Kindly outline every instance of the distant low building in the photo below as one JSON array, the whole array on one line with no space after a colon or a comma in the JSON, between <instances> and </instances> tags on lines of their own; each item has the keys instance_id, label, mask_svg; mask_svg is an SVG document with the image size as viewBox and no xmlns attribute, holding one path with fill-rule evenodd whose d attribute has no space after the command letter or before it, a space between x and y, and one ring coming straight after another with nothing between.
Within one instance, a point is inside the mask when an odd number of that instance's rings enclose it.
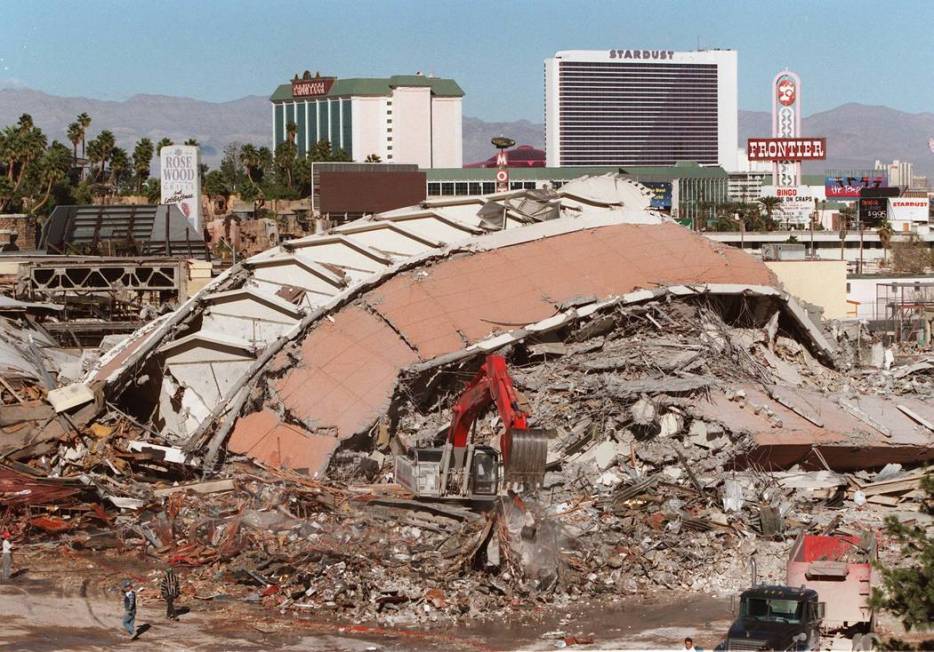
<instances>
[{"instance_id":1,"label":"distant low building","mask_svg":"<svg viewBox=\"0 0 934 652\"><path fill-rule=\"evenodd\" d=\"M61 205L54 209L44 227L39 248L51 254L73 254L115 256L177 256L191 258L208 258L208 253L202 232L196 231L176 205Z\"/></svg>"},{"instance_id":2,"label":"distant low building","mask_svg":"<svg viewBox=\"0 0 934 652\"><path fill-rule=\"evenodd\" d=\"M521 145L512 149L506 150L507 162L507 166L511 168L534 168L545 167L546 161L546 156L545 151L529 145ZM498 168L497 157L495 154L483 161L465 164L464 168Z\"/></svg>"}]
</instances>

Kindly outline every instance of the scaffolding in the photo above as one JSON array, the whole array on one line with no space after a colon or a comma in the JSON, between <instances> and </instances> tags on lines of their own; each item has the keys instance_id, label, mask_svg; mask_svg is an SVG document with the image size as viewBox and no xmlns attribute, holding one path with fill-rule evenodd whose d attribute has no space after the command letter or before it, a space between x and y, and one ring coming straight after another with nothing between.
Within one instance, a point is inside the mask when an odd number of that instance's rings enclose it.
<instances>
[{"instance_id":1,"label":"scaffolding","mask_svg":"<svg viewBox=\"0 0 934 652\"><path fill-rule=\"evenodd\" d=\"M896 342L903 343L913 342L926 347L931 341L932 327L934 327L934 282L909 281L911 282L902 282L879 283L876 287L876 319L884 318L891 327Z\"/></svg>"}]
</instances>

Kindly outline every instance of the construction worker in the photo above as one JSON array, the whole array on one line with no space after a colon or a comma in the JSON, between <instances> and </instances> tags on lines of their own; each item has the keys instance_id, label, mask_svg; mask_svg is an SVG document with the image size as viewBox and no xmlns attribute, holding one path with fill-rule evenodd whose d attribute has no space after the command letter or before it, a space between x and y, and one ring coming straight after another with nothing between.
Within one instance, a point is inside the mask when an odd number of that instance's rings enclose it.
<instances>
[{"instance_id":1,"label":"construction worker","mask_svg":"<svg viewBox=\"0 0 934 652\"><path fill-rule=\"evenodd\" d=\"M11 536L10 531L4 531L2 534L2 564L2 575L0 575L0 579L3 583L7 583L11 579L12 557L12 545L10 540Z\"/></svg>"},{"instance_id":2,"label":"construction worker","mask_svg":"<svg viewBox=\"0 0 934 652\"><path fill-rule=\"evenodd\" d=\"M160 585L161 594L166 603L166 618L173 620L178 620L174 602L180 596L180 589L177 576L171 567L165 570Z\"/></svg>"},{"instance_id":3,"label":"construction worker","mask_svg":"<svg viewBox=\"0 0 934 652\"><path fill-rule=\"evenodd\" d=\"M124 614L122 623L124 628L128 633L131 639L135 638L136 632L135 622L137 611L137 598L136 593L133 589L132 583L129 579L125 579L122 584L124 594L123 598Z\"/></svg>"}]
</instances>

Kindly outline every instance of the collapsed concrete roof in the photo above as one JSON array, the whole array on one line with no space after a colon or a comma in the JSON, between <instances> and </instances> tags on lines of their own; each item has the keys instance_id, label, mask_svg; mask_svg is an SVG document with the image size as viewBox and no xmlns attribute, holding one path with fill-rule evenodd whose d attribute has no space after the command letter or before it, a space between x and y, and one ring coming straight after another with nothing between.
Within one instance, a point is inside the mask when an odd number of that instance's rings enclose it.
<instances>
[{"instance_id":1,"label":"collapsed concrete roof","mask_svg":"<svg viewBox=\"0 0 934 652\"><path fill-rule=\"evenodd\" d=\"M195 451L210 440L206 464L210 465L232 429L236 448L274 465L302 459L302 469L322 468L299 449L305 446L329 456L334 446L316 444L320 436L343 440L369 431L386 411L400 373L407 368L497 349L532 332L546 331L618 301L643 301L664 294L750 294L775 300L817 355L829 362L832 350L793 299L776 288L777 280L763 263L734 248L721 246L648 210L649 193L636 183L610 175L565 184L560 193L522 191L477 198L446 199L374 216L264 252L228 270L167 318L149 326L110 352L86 379L112 397L122 396L125 409L152 419L167 440ZM257 417L237 419L253 411L273 412L288 429L250 427ZM250 397L251 387L262 377L272 396L265 402ZM235 295L243 310L218 310ZM261 444L265 432L278 437L276 447ZM283 313L283 300L301 312Z\"/></svg>"}]
</instances>

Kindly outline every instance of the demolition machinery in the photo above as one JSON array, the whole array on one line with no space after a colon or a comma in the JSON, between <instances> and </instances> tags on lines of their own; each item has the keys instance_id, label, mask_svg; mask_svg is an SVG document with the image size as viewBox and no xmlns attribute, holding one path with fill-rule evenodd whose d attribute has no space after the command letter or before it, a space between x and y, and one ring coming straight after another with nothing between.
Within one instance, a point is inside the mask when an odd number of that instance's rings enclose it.
<instances>
[{"instance_id":1,"label":"demolition machinery","mask_svg":"<svg viewBox=\"0 0 934 652\"><path fill-rule=\"evenodd\" d=\"M521 406L504 358L491 353L456 401L445 445L439 447L415 448L406 456L398 455L395 459L395 479L418 497L477 500L494 499L503 489L513 487L531 490L543 483L547 453L548 432L528 428L528 412ZM499 437L499 451L490 446L474 443L477 417L491 404L495 404L503 427Z\"/></svg>"}]
</instances>

